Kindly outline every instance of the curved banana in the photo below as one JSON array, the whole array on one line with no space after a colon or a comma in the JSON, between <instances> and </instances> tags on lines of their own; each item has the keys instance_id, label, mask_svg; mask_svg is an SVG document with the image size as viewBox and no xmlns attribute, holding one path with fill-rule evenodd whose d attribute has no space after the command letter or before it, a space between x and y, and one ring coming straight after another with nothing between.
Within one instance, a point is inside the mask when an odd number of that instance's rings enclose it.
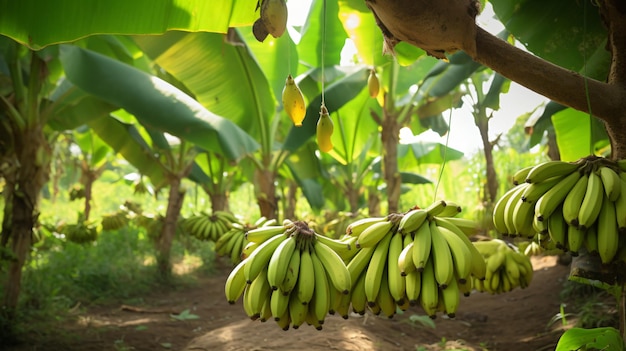
<instances>
[{"instance_id":1,"label":"curved banana","mask_svg":"<svg viewBox=\"0 0 626 351\"><path fill-rule=\"evenodd\" d=\"M597 229L597 224L587 229L587 231L585 234L585 242L584 244L587 251L591 254L598 254L598 250Z\"/></svg>"},{"instance_id":2,"label":"curved banana","mask_svg":"<svg viewBox=\"0 0 626 351\"><path fill-rule=\"evenodd\" d=\"M565 221L564 217L562 216L556 210L548 219L548 224L547 222L548 229L548 233L551 240L555 244L556 248L563 249L563 251L566 247L567 239L567 227L568 225Z\"/></svg>"},{"instance_id":3,"label":"curved banana","mask_svg":"<svg viewBox=\"0 0 626 351\"><path fill-rule=\"evenodd\" d=\"M471 256L471 260L470 269L471 275L480 279L485 279L486 264L483 256L469 239L463 232L459 227L455 226L454 222L450 220L453 218L436 218L436 224L440 227L440 231L443 227L448 230L452 233L458 236L464 243L470 252Z\"/></svg>"},{"instance_id":4,"label":"curved banana","mask_svg":"<svg viewBox=\"0 0 626 351\"><path fill-rule=\"evenodd\" d=\"M538 183L554 177L562 177L567 175L572 172L576 171L581 165L577 163L566 162L558 160L552 160L550 161L546 161L535 166L530 170L525 180L528 183Z\"/></svg>"},{"instance_id":5,"label":"curved banana","mask_svg":"<svg viewBox=\"0 0 626 351\"><path fill-rule=\"evenodd\" d=\"M261 243L277 235L282 234L285 232L284 226L265 226L252 229L248 230L245 234L246 239L250 242Z\"/></svg>"},{"instance_id":6,"label":"curved banana","mask_svg":"<svg viewBox=\"0 0 626 351\"><path fill-rule=\"evenodd\" d=\"M519 202L523 202L522 195L524 192L530 185L529 183L524 183L517 186L515 191L508 199L504 207L504 222L506 227L506 231L501 234L515 235L516 232L515 223L514 211ZM494 216L494 224L496 224Z\"/></svg>"},{"instance_id":7,"label":"curved banana","mask_svg":"<svg viewBox=\"0 0 626 351\"><path fill-rule=\"evenodd\" d=\"M404 214L399 223L398 228L398 232L403 234L407 234L413 232L419 228L424 222L427 218L428 214L425 209L413 209Z\"/></svg>"},{"instance_id":8,"label":"curved banana","mask_svg":"<svg viewBox=\"0 0 626 351\"><path fill-rule=\"evenodd\" d=\"M314 268L313 263L309 249L304 249L300 254L299 278L296 283L296 290L300 301L305 304L308 304L311 300L313 298L315 285L314 280L310 278L314 276Z\"/></svg>"},{"instance_id":9,"label":"curved banana","mask_svg":"<svg viewBox=\"0 0 626 351\"><path fill-rule=\"evenodd\" d=\"M444 221L453 225L462 231L465 235L469 237L478 233L480 229L478 224L476 221L464 218L456 217L448 217L444 218L436 218L436 222L437 220L439 225L439 219L443 219Z\"/></svg>"},{"instance_id":10,"label":"curved banana","mask_svg":"<svg viewBox=\"0 0 626 351\"><path fill-rule=\"evenodd\" d=\"M584 230L592 225L596 220L603 204L604 192L601 177L596 173L592 171L589 175L587 188L578 214L578 226Z\"/></svg>"},{"instance_id":11,"label":"curved banana","mask_svg":"<svg viewBox=\"0 0 626 351\"><path fill-rule=\"evenodd\" d=\"M350 293L351 303L353 312L363 315L367 307L367 299L365 295L365 290L364 286L365 282L365 272L358 276L356 280L353 281L353 288Z\"/></svg>"},{"instance_id":12,"label":"curved banana","mask_svg":"<svg viewBox=\"0 0 626 351\"><path fill-rule=\"evenodd\" d=\"M602 181L603 187L606 195L610 201L616 201L621 193L621 187L620 185L621 179L619 175L616 171L611 168L604 166L600 166L597 171Z\"/></svg>"},{"instance_id":13,"label":"curved banana","mask_svg":"<svg viewBox=\"0 0 626 351\"><path fill-rule=\"evenodd\" d=\"M391 221L384 221L375 223L370 226L361 233L358 237L356 243L356 248L363 248L375 246L384 238L392 234L390 231L394 225Z\"/></svg>"},{"instance_id":14,"label":"curved banana","mask_svg":"<svg viewBox=\"0 0 626 351\"><path fill-rule=\"evenodd\" d=\"M314 241L313 250L323 265L333 286L339 291L345 294L349 293L351 287L350 274L347 269L340 256L326 245L317 240Z\"/></svg>"},{"instance_id":15,"label":"curved banana","mask_svg":"<svg viewBox=\"0 0 626 351\"><path fill-rule=\"evenodd\" d=\"M313 297L311 301L311 306L317 319L320 324L323 324L327 314L330 309L330 301L331 287L327 277L326 270L323 264L320 260L315 251L311 251L311 255L314 271L315 288Z\"/></svg>"},{"instance_id":16,"label":"curved banana","mask_svg":"<svg viewBox=\"0 0 626 351\"><path fill-rule=\"evenodd\" d=\"M562 216L567 223L578 227L578 216L586 191L588 185L588 181L589 175L585 173L581 175L581 176L577 182L564 199L562 209Z\"/></svg>"},{"instance_id":17,"label":"curved banana","mask_svg":"<svg viewBox=\"0 0 626 351\"><path fill-rule=\"evenodd\" d=\"M445 201L445 205L444 209L436 216L445 217L453 217L461 213L462 211L462 207L458 204L454 202L450 201Z\"/></svg>"},{"instance_id":18,"label":"curved banana","mask_svg":"<svg viewBox=\"0 0 626 351\"><path fill-rule=\"evenodd\" d=\"M530 166L524 167L515 172L512 177L512 181L514 185L517 185L525 182L528 174L530 171L532 169L536 166L534 165Z\"/></svg>"},{"instance_id":19,"label":"curved banana","mask_svg":"<svg viewBox=\"0 0 626 351\"><path fill-rule=\"evenodd\" d=\"M406 276L411 272L416 270L416 267L413 261L413 255L414 243L412 240L405 245L398 258L398 265L402 276ZM411 236L405 236L405 241L406 243L406 238Z\"/></svg>"},{"instance_id":20,"label":"curved banana","mask_svg":"<svg viewBox=\"0 0 626 351\"><path fill-rule=\"evenodd\" d=\"M418 271L422 271L430 257L431 253L432 241L432 236L430 224L430 221L426 221L416 230L413 239L412 260Z\"/></svg>"},{"instance_id":21,"label":"curved banana","mask_svg":"<svg viewBox=\"0 0 626 351\"><path fill-rule=\"evenodd\" d=\"M494 206L492 219L495 229L501 234L508 234L508 228L505 219L507 215L506 206L512 196L518 192L520 188L516 187L510 189L501 196L496 202Z\"/></svg>"},{"instance_id":22,"label":"curved banana","mask_svg":"<svg viewBox=\"0 0 626 351\"><path fill-rule=\"evenodd\" d=\"M406 275L405 280L406 292L406 296L409 301L410 305L415 305L419 302L419 298L421 289L421 277L422 277L421 273L415 270Z\"/></svg>"},{"instance_id":23,"label":"curved banana","mask_svg":"<svg viewBox=\"0 0 626 351\"><path fill-rule=\"evenodd\" d=\"M244 299L248 299L248 303L251 313L249 317L254 320L258 319L261 315L266 299L271 299L271 294L272 290L267 281L266 273L268 268L264 267L256 278L249 284L247 289L244 292Z\"/></svg>"},{"instance_id":24,"label":"curved banana","mask_svg":"<svg viewBox=\"0 0 626 351\"><path fill-rule=\"evenodd\" d=\"M443 200L439 200L432 203L432 204L425 208L425 210L428 214L429 217L436 216L440 214L445 208L447 203Z\"/></svg>"},{"instance_id":25,"label":"curved banana","mask_svg":"<svg viewBox=\"0 0 626 351\"><path fill-rule=\"evenodd\" d=\"M273 290L277 290L284 280L286 275L290 259L296 248L296 239L293 235L279 243L269 259L268 266L267 278L270 285Z\"/></svg>"},{"instance_id":26,"label":"curved banana","mask_svg":"<svg viewBox=\"0 0 626 351\"><path fill-rule=\"evenodd\" d=\"M444 290L453 278L454 280L454 266L452 256L449 245L441 233L435 221L431 221L430 224L432 255L433 268L436 280L439 285Z\"/></svg>"},{"instance_id":27,"label":"curved banana","mask_svg":"<svg viewBox=\"0 0 626 351\"><path fill-rule=\"evenodd\" d=\"M273 290L271 294L270 301L270 309L275 321L279 321L288 309L289 302L290 298L289 295L285 295L279 290Z\"/></svg>"},{"instance_id":28,"label":"curved banana","mask_svg":"<svg viewBox=\"0 0 626 351\"><path fill-rule=\"evenodd\" d=\"M291 326L293 329L297 329L305 322L308 312L308 306L300 301L297 294L290 294L289 298L289 303L288 308L291 321Z\"/></svg>"},{"instance_id":29,"label":"curved banana","mask_svg":"<svg viewBox=\"0 0 626 351\"><path fill-rule=\"evenodd\" d=\"M586 231L581 229L580 227L576 227L572 225L567 225L567 244L566 249L570 252L572 256L578 256L579 250L583 245L585 241Z\"/></svg>"},{"instance_id":30,"label":"curved banana","mask_svg":"<svg viewBox=\"0 0 626 351\"><path fill-rule=\"evenodd\" d=\"M389 288L388 281L388 274L387 270L383 270L383 274L381 282L379 291L376 298L376 303L380 308L382 313L389 318L393 318L396 312L396 303L394 298L391 294Z\"/></svg>"},{"instance_id":31,"label":"curved banana","mask_svg":"<svg viewBox=\"0 0 626 351\"><path fill-rule=\"evenodd\" d=\"M542 221L550 216L565 199L566 197L576 184L581 177L581 172L572 172L572 173L563 178L552 188L545 192L545 194L538 199L535 205L535 215L539 221Z\"/></svg>"},{"instance_id":32,"label":"curved banana","mask_svg":"<svg viewBox=\"0 0 626 351\"><path fill-rule=\"evenodd\" d=\"M383 278L383 273L386 269L388 251L392 235L388 235L382 239L375 249L366 271L364 287L367 300L370 306L375 302L382 284L381 282Z\"/></svg>"},{"instance_id":33,"label":"curved banana","mask_svg":"<svg viewBox=\"0 0 626 351\"><path fill-rule=\"evenodd\" d=\"M533 238L536 233L533 228L533 222L534 214L535 210L534 203L530 203L526 201L518 201L513 210L512 219L513 223L514 233L508 233L511 234Z\"/></svg>"},{"instance_id":34,"label":"curved banana","mask_svg":"<svg viewBox=\"0 0 626 351\"><path fill-rule=\"evenodd\" d=\"M622 172L620 176L621 180L620 183L620 187L622 188L620 196L616 199L615 203L616 217L617 225L621 232L626 231L626 173Z\"/></svg>"},{"instance_id":35,"label":"curved banana","mask_svg":"<svg viewBox=\"0 0 626 351\"><path fill-rule=\"evenodd\" d=\"M472 265L472 254L469 248L463 240L456 234L444 227L438 227L439 232L447 242L453 261L453 265L456 275L456 279L452 279L453 282L457 279L464 283L470 277Z\"/></svg>"},{"instance_id":36,"label":"curved banana","mask_svg":"<svg viewBox=\"0 0 626 351\"><path fill-rule=\"evenodd\" d=\"M404 301L406 287L405 286L405 278L401 273L399 265L399 257L404 248L403 245L403 235L396 233L392 235L389 246L387 261L387 267L388 287L391 295L398 305L402 305Z\"/></svg>"},{"instance_id":37,"label":"curved banana","mask_svg":"<svg viewBox=\"0 0 626 351\"><path fill-rule=\"evenodd\" d=\"M421 285L419 299L420 305L428 316L434 319L436 316L439 300L438 302L439 292L438 283L435 277L435 273L433 265L433 260L429 260L421 273Z\"/></svg>"},{"instance_id":38,"label":"curved banana","mask_svg":"<svg viewBox=\"0 0 626 351\"><path fill-rule=\"evenodd\" d=\"M374 224L379 222L386 221L386 217L364 217L366 218L359 219L349 224L346 228L346 234L352 236L359 236L365 229Z\"/></svg>"},{"instance_id":39,"label":"curved banana","mask_svg":"<svg viewBox=\"0 0 626 351\"><path fill-rule=\"evenodd\" d=\"M616 214L614 202L610 201L602 192L602 202L597 221L597 236L598 250L602 263L607 264L611 262L616 254L619 246L619 236L616 218Z\"/></svg>"},{"instance_id":40,"label":"curved banana","mask_svg":"<svg viewBox=\"0 0 626 351\"><path fill-rule=\"evenodd\" d=\"M257 277L264 268L267 268L268 263L272 255L280 243L284 241L287 237L283 235L278 235L273 237L272 237L261 244L251 253L247 259L247 263L244 267L244 272L247 282L250 283Z\"/></svg>"},{"instance_id":41,"label":"curved banana","mask_svg":"<svg viewBox=\"0 0 626 351\"><path fill-rule=\"evenodd\" d=\"M375 247L369 247L358 250L357 254L350 260L346 266L350 275L350 279L353 283L365 270L370 262L375 249Z\"/></svg>"},{"instance_id":42,"label":"curved banana","mask_svg":"<svg viewBox=\"0 0 626 351\"><path fill-rule=\"evenodd\" d=\"M289 261L288 267L283 282L279 286L280 291L285 295L289 295L296 286L299 274L299 270L301 258L301 254L298 250L294 250L291 257Z\"/></svg>"},{"instance_id":43,"label":"curved banana","mask_svg":"<svg viewBox=\"0 0 626 351\"><path fill-rule=\"evenodd\" d=\"M226 280L225 287L225 292L226 298L229 304L235 304L236 302L243 293L247 283L245 277L243 268L248 263L244 260L234 267L230 273Z\"/></svg>"},{"instance_id":44,"label":"curved banana","mask_svg":"<svg viewBox=\"0 0 626 351\"><path fill-rule=\"evenodd\" d=\"M553 178L537 183L532 183L527 187L522 195L522 201L528 202L533 204L550 189L559 183L564 177L559 177L557 178Z\"/></svg>"},{"instance_id":45,"label":"curved banana","mask_svg":"<svg viewBox=\"0 0 626 351\"><path fill-rule=\"evenodd\" d=\"M450 283L447 288L441 290L440 298L442 299L444 310L448 317L454 318L458 309L459 304L460 300L460 290L457 282L454 278Z\"/></svg>"}]
</instances>

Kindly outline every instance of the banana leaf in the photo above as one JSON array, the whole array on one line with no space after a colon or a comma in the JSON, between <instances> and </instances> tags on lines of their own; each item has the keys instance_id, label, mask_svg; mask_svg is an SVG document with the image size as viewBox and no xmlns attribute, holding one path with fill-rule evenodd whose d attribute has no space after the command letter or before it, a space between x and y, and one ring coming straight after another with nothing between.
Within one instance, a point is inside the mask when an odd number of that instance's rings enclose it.
<instances>
[{"instance_id":1,"label":"banana leaf","mask_svg":"<svg viewBox=\"0 0 626 351\"><path fill-rule=\"evenodd\" d=\"M236 160L254 152L259 146L250 136L230 121L208 111L198 102L166 82L137 69L99 54L72 45L62 45L61 50L61 57L68 79L82 90L116 106L123 108L135 116L140 123L160 131L166 132L193 143L205 149L224 154L228 158Z\"/></svg>"}]
</instances>

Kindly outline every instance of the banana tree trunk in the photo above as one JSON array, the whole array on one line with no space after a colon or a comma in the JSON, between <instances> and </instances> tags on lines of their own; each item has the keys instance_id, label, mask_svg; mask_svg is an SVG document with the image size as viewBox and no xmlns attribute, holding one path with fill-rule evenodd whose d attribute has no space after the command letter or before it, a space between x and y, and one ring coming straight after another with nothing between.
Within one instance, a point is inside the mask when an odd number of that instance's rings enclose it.
<instances>
[{"instance_id":1,"label":"banana tree trunk","mask_svg":"<svg viewBox=\"0 0 626 351\"><path fill-rule=\"evenodd\" d=\"M257 169L255 171L255 188L257 201L260 211L261 216L263 216L269 219L277 219L277 209L278 205L275 193L276 189L275 182L275 172L265 169Z\"/></svg>"},{"instance_id":2,"label":"banana tree trunk","mask_svg":"<svg viewBox=\"0 0 626 351\"><path fill-rule=\"evenodd\" d=\"M487 208L491 209L495 203L497 199L499 184L493 158L493 151L494 143L488 139L489 137L488 119L482 111L477 118L476 123L475 123L479 130L482 142L486 169L486 177L485 192L487 203Z\"/></svg>"},{"instance_id":3,"label":"banana tree trunk","mask_svg":"<svg viewBox=\"0 0 626 351\"><path fill-rule=\"evenodd\" d=\"M220 211L229 211L228 195L223 193L219 193L207 192L209 196L211 203L211 207L213 212Z\"/></svg>"},{"instance_id":4,"label":"banana tree trunk","mask_svg":"<svg viewBox=\"0 0 626 351\"><path fill-rule=\"evenodd\" d=\"M295 211L296 213L297 197L297 193L299 188L297 183L290 181L287 192L285 205L284 212L284 218L294 219L296 216Z\"/></svg>"},{"instance_id":5,"label":"banana tree trunk","mask_svg":"<svg viewBox=\"0 0 626 351\"><path fill-rule=\"evenodd\" d=\"M157 242L157 264L158 274L165 280L169 279L171 275L171 270L172 266L170 254L173 240L176 230L177 223L182 206L185 194L184 190L180 188L182 177L175 176L170 178L169 185L170 189L166 214L159 238Z\"/></svg>"},{"instance_id":6,"label":"banana tree trunk","mask_svg":"<svg viewBox=\"0 0 626 351\"><path fill-rule=\"evenodd\" d=\"M388 213L393 213L398 212L399 206L399 201L401 190L401 179L398 171L397 154L397 149L399 141L399 134L400 126L394 113L385 108L383 112L381 139L383 146L383 175L387 186L388 208Z\"/></svg>"},{"instance_id":7,"label":"banana tree trunk","mask_svg":"<svg viewBox=\"0 0 626 351\"><path fill-rule=\"evenodd\" d=\"M17 158L19 166L13 195L11 220L10 239L12 250L15 255L15 260L11 262L8 270L3 307L9 317L13 316L17 307L21 285L22 269L30 251L32 239L32 230L38 219L38 206L39 196L43 186L47 180L50 149L41 126L36 124L24 130L16 144Z\"/></svg>"}]
</instances>

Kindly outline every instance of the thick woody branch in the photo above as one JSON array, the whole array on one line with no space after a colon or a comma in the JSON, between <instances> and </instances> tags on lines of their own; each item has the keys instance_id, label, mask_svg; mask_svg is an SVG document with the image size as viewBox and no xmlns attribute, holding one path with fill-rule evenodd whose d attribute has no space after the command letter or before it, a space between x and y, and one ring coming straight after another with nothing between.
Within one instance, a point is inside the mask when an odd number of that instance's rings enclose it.
<instances>
[{"instance_id":1,"label":"thick woody branch","mask_svg":"<svg viewBox=\"0 0 626 351\"><path fill-rule=\"evenodd\" d=\"M620 101L626 99L626 91L615 86L582 76L576 72L562 68L513 46L478 27L476 41L476 52L473 59L512 80L544 96L562 104L584 112L589 112L590 106L592 114L606 121L621 115L623 107ZM587 93L589 97L588 103Z\"/></svg>"}]
</instances>

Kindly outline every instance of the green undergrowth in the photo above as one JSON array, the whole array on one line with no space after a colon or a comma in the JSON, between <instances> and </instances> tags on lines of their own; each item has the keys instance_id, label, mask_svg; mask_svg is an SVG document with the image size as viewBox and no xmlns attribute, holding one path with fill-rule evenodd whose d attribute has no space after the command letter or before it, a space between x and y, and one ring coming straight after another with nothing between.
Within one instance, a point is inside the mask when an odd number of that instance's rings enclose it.
<instances>
[{"instance_id":1,"label":"green undergrowth","mask_svg":"<svg viewBox=\"0 0 626 351\"><path fill-rule=\"evenodd\" d=\"M17 321L11 328L11 334L19 337L49 329L41 326L49 326L77 315L86 308L108 304L141 304L144 297L155 291L173 289L182 289L195 285L199 276L212 274L215 256L213 243L199 242L196 238L178 236L174 241L172 249L172 263L176 266L189 266L180 274L175 273L166 281L160 278L156 271L154 246L147 236L144 229L132 225L117 231L102 231L96 242L88 244L77 244L52 236L46 236L42 243L37 244L33 249L31 256L24 269L21 290ZM6 269L1 269L0 274L6 274Z\"/></svg>"}]
</instances>

